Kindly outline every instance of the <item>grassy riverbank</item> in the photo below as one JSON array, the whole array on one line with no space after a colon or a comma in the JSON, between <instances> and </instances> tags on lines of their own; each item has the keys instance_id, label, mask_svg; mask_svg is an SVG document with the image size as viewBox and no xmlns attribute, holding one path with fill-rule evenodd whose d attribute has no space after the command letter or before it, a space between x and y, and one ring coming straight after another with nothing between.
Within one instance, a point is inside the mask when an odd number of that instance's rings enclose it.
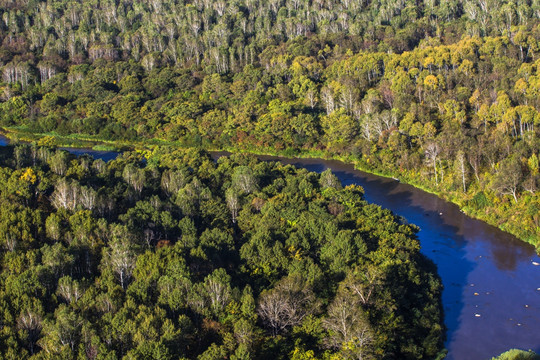
<instances>
[{"instance_id":1,"label":"grassy riverbank","mask_svg":"<svg viewBox=\"0 0 540 360\"><path fill-rule=\"evenodd\" d=\"M396 178L403 182L425 191L436 195L443 199L459 206L461 210L469 216L484 221L529 243L538 248L540 239L540 227L538 223L538 206L539 200L537 194L522 196L515 205L509 197L500 198L491 192L481 189L477 186L472 186L465 192L452 190L451 182L443 179L436 185L425 181L424 173L413 171L400 171L385 169L375 165L369 158L362 158L349 154L336 154L321 150L309 149L302 150L266 148L262 151L256 147L217 147L206 144L202 146L205 150L212 151L245 152L257 155L265 155L289 157L334 159L354 165L356 169L380 176ZM34 133L20 127L2 128L2 133L13 142L28 142L43 146L86 148L105 151L124 150L149 150L157 146L171 146L185 148L193 145L179 141L171 141L163 139L149 139L130 141L113 141L101 139L96 136L88 136L77 134L63 136L55 133ZM520 214L534 217L536 227L524 225Z\"/></svg>"}]
</instances>

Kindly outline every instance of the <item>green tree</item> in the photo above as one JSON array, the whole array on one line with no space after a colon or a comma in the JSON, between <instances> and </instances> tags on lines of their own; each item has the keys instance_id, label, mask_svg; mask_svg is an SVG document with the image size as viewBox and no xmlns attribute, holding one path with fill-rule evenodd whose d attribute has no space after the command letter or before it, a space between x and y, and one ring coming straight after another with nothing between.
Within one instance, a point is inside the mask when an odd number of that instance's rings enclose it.
<instances>
[{"instance_id":1,"label":"green tree","mask_svg":"<svg viewBox=\"0 0 540 360\"><path fill-rule=\"evenodd\" d=\"M522 180L523 175L520 163L518 159L514 157L503 160L505 161L501 162L498 170L493 179L492 188L500 194L503 195L507 194L512 195L516 204L518 202L517 195L518 189Z\"/></svg>"}]
</instances>

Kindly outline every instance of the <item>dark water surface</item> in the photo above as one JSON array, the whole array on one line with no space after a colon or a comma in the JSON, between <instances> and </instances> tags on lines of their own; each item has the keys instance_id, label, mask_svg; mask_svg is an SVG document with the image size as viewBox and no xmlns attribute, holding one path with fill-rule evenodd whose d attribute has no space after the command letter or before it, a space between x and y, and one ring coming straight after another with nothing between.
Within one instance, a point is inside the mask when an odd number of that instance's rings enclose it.
<instances>
[{"instance_id":1,"label":"dark water surface","mask_svg":"<svg viewBox=\"0 0 540 360\"><path fill-rule=\"evenodd\" d=\"M436 263L444 285L443 298L446 325L448 329L446 345L449 351L447 359L489 359L511 348L531 349L540 352L540 266L535 265L540 259L536 254L533 247L494 227L464 215L457 206L428 193L392 179L385 178L355 170L352 166L338 161L315 159L292 159L264 156L259 157L264 160L275 160L320 173L329 167L344 185L357 184L365 188L366 200L389 209L420 227L419 237L423 253Z\"/></svg>"},{"instance_id":2,"label":"dark water surface","mask_svg":"<svg viewBox=\"0 0 540 360\"><path fill-rule=\"evenodd\" d=\"M540 353L540 259L536 254L533 247L494 227L464 215L456 205L444 201L436 196L397 181L355 170L353 166L338 161L317 159L294 159L266 156L258 156L262 160L274 160L319 172L330 168L339 178L344 185L357 184L365 188L366 200L388 209L420 227L419 237L423 253L435 262L444 285L443 300L447 330L446 346L449 352L446 359L489 359L511 348L531 349ZM107 161L115 158L121 153L65 148L76 155L87 154ZM0 137L0 147L8 143L5 138ZM227 153L214 152L212 157L216 158Z\"/></svg>"},{"instance_id":3,"label":"dark water surface","mask_svg":"<svg viewBox=\"0 0 540 360\"><path fill-rule=\"evenodd\" d=\"M121 153L116 151L109 151L95 150L87 148L80 148L60 147L60 149L65 150L77 156L88 155L92 156L96 159L101 159L107 162L108 161L116 159ZM0 146L6 146L10 143L9 139L2 135L0 135Z\"/></svg>"},{"instance_id":4,"label":"dark water surface","mask_svg":"<svg viewBox=\"0 0 540 360\"><path fill-rule=\"evenodd\" d=\"M8 139L5 137L1 135L0 136L0 146L7 146L9 143L9 139Z\"/></svg>"},{"instance_id":5,"label":"dark water surface","mask_svg":"<svg viewBox=\"0 0 540 360\"><path fill-rule=\"evenodd\" d=\"M72 148L62 147L59 149L65 150L75 155L80 156L85 155L89 155L97 159L101 159L107 162L116 159L122 152L111 151L107 151L79 148Z\"/></svg>"}]
</instances>

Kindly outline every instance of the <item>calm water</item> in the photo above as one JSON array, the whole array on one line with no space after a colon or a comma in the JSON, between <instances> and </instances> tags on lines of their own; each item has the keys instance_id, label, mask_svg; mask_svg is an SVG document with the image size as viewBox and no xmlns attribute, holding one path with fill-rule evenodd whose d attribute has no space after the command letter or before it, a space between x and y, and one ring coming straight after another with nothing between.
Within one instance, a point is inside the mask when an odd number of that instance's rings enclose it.
<instances>
[{"instance_id":1,"label":"calm water","mask_svg":"<svg viewBox=\"0 0 540 360\"><path fill-rule=\"evenodd\" d=\"M329 168L337 175L344 185L357 184L364 187L367 201L389 209L420 227L419 237L423 253L436 263L444 285L443 302L445 313L445 322L448 328L446 346L449 351L447 359L488 359L511 348L531 349L540 352L540 266L533 265L540 262L533 247L518 240L514 237L480 221L472 219L461 213L458 207L435 196L395 180L364 173L342 162L317 159L291 159L262 156L263 160L277 160L313 171L321 172Z\"/></svg>"},{"instance_id":2,"label":"calm water","mask_svg":"<svg viewBox=\"0 0 540 360\"><path fill-rule=\"evenodd\" d=\"M337 175L344 185L357 184L365 188L367 201L389 209L420 227L419 237L423 253L436 263L444 285L443 302L447 332L446 346L449 352L446 359L488 359L511 348L531 349L540 353L540 265L540 259L536 254L533 247L518 240L514 237L480 221L472 219L460 212L458 207L413 187L394 180L369 174L356 170L351 166L338 161L315 159L294 159L260 156L261 160L276 160L312 171L321 172L329 168ZM115 158L121 153L74 149L65 149L77 155L88 154L107 161ZM7 144L6 139L0 137L0 147ZM214 157L219 157L223 153L214 153Z\"/></svg>"},{"instance_id":3,"label":"calm water","mask_svg":"<svg viewBox=\"0 0 540 360\"><path fill-rule=\"evenodd\" d=\"M101 159L105 161L106 162L116 159L121 153L122 152L110 151L104 151L88 149L72 148L61 147L60 149L62 149L67 151L75 155L79 156L84 155L88 155L92 156L96 159Z\"/></svg>"},{"instance_id":4,"label":"calm water","mask_svg":"<svg viewBox=\"0 0 540 360\"><path fill-rule=\"evenodd\" d=\"M117 158L122 152L110 151L103 151L81 148L83 149L77 148L72 148L62 147L60 148L78 156L85 155L90 155L97 159L101 159L105 161L109 161ZM9 139L2 135L0 135L0 146L5 146L9 144Z\"/></svg>"}]
</instances>

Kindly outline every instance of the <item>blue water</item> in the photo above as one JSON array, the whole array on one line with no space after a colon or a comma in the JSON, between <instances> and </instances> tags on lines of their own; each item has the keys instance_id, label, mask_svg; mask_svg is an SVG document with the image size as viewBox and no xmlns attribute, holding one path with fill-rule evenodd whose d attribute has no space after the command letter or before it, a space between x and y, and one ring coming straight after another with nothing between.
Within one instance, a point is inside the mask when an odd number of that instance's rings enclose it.
<instances>
[{"instance_id":1,"label":"blue water","mask_svg":"<svg viewBox=\"0 0 540 360\"><path fill-rule=\"evenodd\" d=\"M5 146L9 144L9 140L5 137L1 135L0 136L0 146Z\"/></svg>"},{"instance_id":2,"label":"blue water","mask_svg":"<svg viewBox=\"0 0 540 360\"><path fill-rule=\"evenodd\" d=\"M261 156L262 160L276 160L312 171L321 172L329 168L337 175L344 185L357 184L365 188L366 200L391 210L408 221L421 227L418 235L422 252L436 264L444 286L442 298L447 329L447 339L445 344L448 350L447 360L489 359L511 348L530 349L540 353L540 264L540 260L533 247L500 230L483 222L471 218L460 212L458 207L435 196L395 180L364 173L342 162L317 159L295 159ZM121 153L95 150L66 148L70 152L77 155L87 154L108 161L117 158ZM0 146L7 145L7 139L0 137ZM219 157L221 153L215 153L214 157Z\"/></svg>"},{"instance_id":3,"label":"blue water","mask_svg":"<svg viewBox=\"0 0 540 360\"><path fill-rule=\"evenodd\" d=\"M533 247L498 229L483 222L471 218L461 213L458 207L435 196L395 180L381 177L354 170L353 166L337 161L329 161L318 159L291 159L271 157L260 157L266 160L276 160L320 173L330 167L344 185L357 184L364 188L366 200L388 209L421 228L418 234L422 252L436 264L444 286L442 298L447 329L447 339L445 345L448 350L447 359L489 359L511 348L540 351L540 265L540 260Z\"/></svg>"},{"instance_id":4,"label":"blue water","mask_svg":"<svg viewBox=\"0 0 540 360\"><path fill-rule=\"evenodd\" d=\"M92 156L96 159L101 159L107 162L116 159L122 152L110 151L105 151L89 149L70 148L62 147L59 149L65 150L77 156L88 155Z\"/></svg>"}]
</instances>

